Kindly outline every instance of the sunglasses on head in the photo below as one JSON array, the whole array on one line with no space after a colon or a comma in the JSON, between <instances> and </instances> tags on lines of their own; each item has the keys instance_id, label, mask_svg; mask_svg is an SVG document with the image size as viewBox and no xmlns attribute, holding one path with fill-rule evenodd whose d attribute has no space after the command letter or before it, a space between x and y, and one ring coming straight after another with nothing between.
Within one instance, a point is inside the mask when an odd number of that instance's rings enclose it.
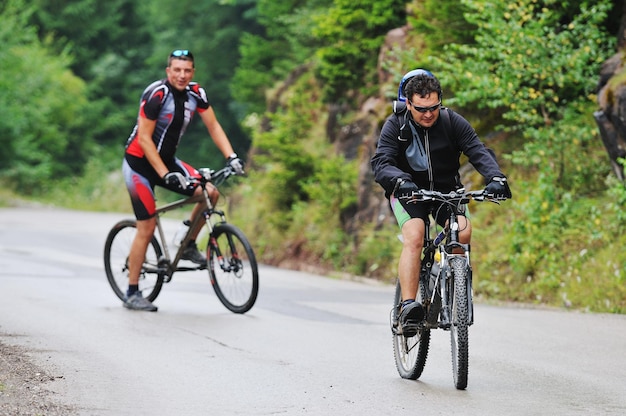
<instances>
[{"instance_id":1,"label":"sunglasses on head","mask_svg":"<svg viewBox=\"0 0 626 416\"><path fill-rule=\"evenodd\" d=\"M194 59L193 54L188 50L175 50L171 53L170 57L181 57L183 56L188 57L192 60Z\"/></svg>"},{"instance_id":2,"label":"sunglasses on head","mask_svg":"<svg viewBox=\"0 0 626 416\"><path fill-rule=\"evenodd\" d=\"M432 106L426 107L422 107L416 106L411 103L411 106L417 111L421 113L433 112L438 109L441 105L441 101L438 102L438 103Z\"/></svg>"}]
</instances>

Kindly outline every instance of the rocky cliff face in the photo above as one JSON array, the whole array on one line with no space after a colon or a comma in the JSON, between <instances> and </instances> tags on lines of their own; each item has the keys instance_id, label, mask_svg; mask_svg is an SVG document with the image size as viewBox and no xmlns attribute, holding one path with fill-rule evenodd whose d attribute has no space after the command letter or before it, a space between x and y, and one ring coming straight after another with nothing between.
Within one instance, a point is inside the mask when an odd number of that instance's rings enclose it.
<instances>
[{"instance_id":1,"label":"rocky cliff face","mask_svg":"<svg viewBox=\"0 0 626 416\"><path fill-rule=\"evenodd\" d=\"M339 129L328 128L330 140L335 146L337 153L341 154L349 160L357 159L359 166L359 176L357 194L357 205L352 212L344 212L342 219L344 229L350 233L354 233L359 225L366 223L374 223L378 226L391 219L391 212L381 187L375 182L371 168L370 161L376 149L376 145L382 125L387 116L392 112L392 100L384 98L386 93L381 89L378 95L369 99L362 105L356 118L352 123ZM390 66L388 52L395 48L401 48L405 45L409 27L405 26L391 31L387 34L385 42L379 54L378 75L378 85L383 86L393 85L400 80L394 79L394 75L383 69ZM331 111L328 124L332 125L336 115ZM385 66L381 64L383 59L387 61Z\"/></svg>"},{"instance_id":2,"label":"rocky cliff face","mask_svg":"<svg viewBox=\"0 0 626 416\"><path fill-rule=\"evenodd\" d=\"M599 127L604 145L609 155L614 172L620 180L625 181L624 167L619 162L619 158L626 158L626 67L624 62L626 43L626 2L625 0L620 28L618 32L618 52L602 65L598 87L598 103L601 109L593 114Z\"/></svg>"}]
</instances>

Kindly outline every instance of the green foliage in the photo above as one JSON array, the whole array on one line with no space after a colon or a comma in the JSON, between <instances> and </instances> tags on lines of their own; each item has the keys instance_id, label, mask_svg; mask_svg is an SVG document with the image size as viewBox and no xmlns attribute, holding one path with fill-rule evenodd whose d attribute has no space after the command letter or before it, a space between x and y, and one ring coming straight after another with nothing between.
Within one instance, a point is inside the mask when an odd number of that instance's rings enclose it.
<instances>
[{"instance_id":1,"label":"green foliage","mask_svg":"<svg viewBox=\"0 0 626 416\"><path fill-rule=\"evenodd\" d=\"M233 96L245 104L248 113L262 113L266 106L267 90L283 80L296 67L310 60L315 46L311 33L314 27L315 16L323 14L332 3L332 0L286 0L278 2L273 0L258 0L256 8L257 22L262 27L247 27L242 36L239 48L241 60L236 69L231 88Z\"/></svg>"},{"instance_id":2,"label":"green foliage","mask_svg":"<svg viewBox=\"0 0 626 416\"><path fill-rule=\"evenodd\" d=\"M465 19L465 13L469 11L469 8L457 0L414 0L409 10L407 20L411 25L415 34L423 39L424 43L424 47L418 55L427 56L433 54L438 54L444 46L450 43L468 44L473 42L473 37L475 26ZM415 65L409 65L412 69Z\"/></svg>"},{"instance_id":3,"label":"green foliage","mask_svg":"<svg viewBox=\"0 0 626 416\"><path fill-rule=\"evenodd\" d=\"M520 0L516 2L463 1L473 12L466 15L468 20L478 27L475 37L476 44L450 44L444 60L435 60L445 71L441 77L452 86L456 96L450 104L464 105L471 103L481 107L504 108L503 119L510 121L509 127L519 129L537 129L560 119L564 108L579 101L589 104L591 91L595 88L598 68L611 51L613 43L600 25L606 17L611 2L605 1L590 7L583 3L578 14L574 15L571 21L561 21L566 17L556 1L539 2L530 0Z\"/></svg>"},{"instance_id":4,"label":"green foliage","mask_svg":"<svg viewBox=\"0 0 626 416\"><path fill-rule=\"evenodd\" d=\"M611 176L607 181L608 188L608 194L611 198L610 210L617 221L616 223L621 233L626 227L626 210L623 208L626 207L626 184L618 181L616 177ZM626 166L626 159L619 159L618 161L622 166Z\"/></svg>"},{"instance_id":5,"label":"green foliage","mask_svg":"<svg viewBox=\"0 0 626 416\"><path fill-rule=\"evenodd\" d=\"M397 277L397 259L399 258L402 246L401 242L397 238L400 233L397 224L387 224L380 229L375 229L374 224L365 224L359 231L358 236L359 244L352 262L351 270L355 275L374 276L385 282L394 283Z\"/></svg>"},{"instance_id":6,"label":"green foliage","mask_svg":"<svg viewBox=\"0 0 626 416\"><path fill-rule=\"evenodd\" d=\"M146 17L139 12L137 2L126 0L113 0L105 2L94 0L34 0L36 11L31 20L33 25L37 26L41 37L54 36L54 42L48 45L52 52L67 51L73 57L70 69L88 84L85 93L89 99L90 104L83 112L84 116L90 119L88 130L77 132L80 136L94 138L98 143L113 144L122 143L129 134L137 113L138 97L144 87L151 79L146 61L152 53L152 36L146 26Z\"/></svg>"},{"instance_id":7,"label":"green foliage","mask_svg":"<svg viewBox=\"0 0 626 416\"><path fill-rule=\"evenodd\" d=\"M335 0L332 7L326 13L315 18L317 25L313 33L324 46L317 51L319 62L317 73L323 85L323 97L326 102L345 102L351 98L351 92L371 93L378 89L374 87L377 81L376 72L378 52L388 31L393 28L404 24L406 2L397 0L382 0L378 1L364 0Z\"/></svg>"},{"instance_id":8,"label":"green foliage","mask_svg":"<svg viewBox=\"0 0 626 416\"><path fill-rule=\"evenodd\" d=\"M626 291L623 284L626 277L619 254L614 250L626 241L623 233L624 223L615 223L608 219L613 217L615 208L621 210L609 195L590 197L567 194L563 196L558 204L542 199L553 190L549 179L539 178L539 182L521 182L529 192L520 196L513 205L508 208L505 216L495 214L506 207L482 207L474 217L474 231L473 244L476 294L487 298L502 299L520 302L548 304L598 311L622 313L626 312ZM514 220L525 217L525 222Z\"/></svg>"},{"instance_id":9,"label":"green foliage","mask_svg":"<svg viewBox=\"0 0 626 416\"><path fill-rule=\"evenodd\" d=\"M73 209L84 210L132 213L132 208L120 167L121 163L118 149L99 146L95 146L85 166L84 170L80 176L63 177L48 182L45 192L37 195L39 201L53 205L62 204Z\"/></svg>"},{"instance_id":10,"label":"green foliage","mask_svg":"<svg viewBox=\"0 0 626 416\"><path fill-rule=\"evenodd\" d=\"M244 33L241 38L240 51L242 58L242 65L238 68L232 81L233 85L231 88L235 96L239 99L247 103L247 111L254 113L262 113L265 108L266 102L266 87L275 83L280 75L276 74L272 69L275 63L283 54L284 49L276 47L275 43L267 41L261 37L248 33Z\"/></svg>"},{"instance_id":11,"label":"green foliage","mask_svg":"<svg viewBox=\"0 0 626 416\"><path fill-rule=\"evenodd\" d=\"M257 157L256 162L264 166L265 173L270 181L271 185L267 190L271 202L272 210L287 211L297 202L309 200L304 187L314 170L315 165L313 156L309 151L304 151L303 141L308 139L308 130L311 126L310 121L301 119L297 111L291 110L271 115L272 129L259 135L257 139L257 148L260 153Z\"/></svg>"},{"instance_id":12,"label":"green foliage","mask_svg":"<svg viewBox=\"0 0 626 416\"><path fill-rule=\"evenodd\" d=\"M601 255L606 244L613 244L608 236L618 231L609 209L595 205L595 198L607 188L598 178L609 175L609 164L597 164L604 154L591 114L599 66L611 53L613 44L602 25L612 4L606 1L591 5L585 2L564 3L553 1L520 0L513 2L463 1L469 11L465 16L476 28L474 43L448 45L444 59L433 59L433 64L441 68L440 76L456 93L449 103L466 107L491 108L502 116L500 128L523 137L523 145L506 158L522 169L524 176L512 181L514 197L509 222L502 228L502 242L488 244L489 248L501 246L496 256L479 259L480 271L500 270L495 282L479 280L478 291L515 300L571 304L584 302L583 291L592 289L581 280L595 254ZM611 311L624 310L622 293L600 293ZM603 265L595 263L595 268L611 274ZM600 232L600 228L609 228L608 233Z\"/></svg>"},{"instance_id":13,"label":"green foliage","mask_svg":"<svg viewBox=\"0 0 626 416\"><path fill-rule=\"evenodd\" d=\"M232 83L233 94L245 102L250 112L261 112L265 104L267 90L279 82L296 67L310 60L317 49L320 60L318 71L323 84L325 101L346 101L346 90L367 91L373 87L376 81L377 54L387 30L404 23L404 2L396 0L350 2L343 0L287 0L278 2L271 0L259 0L256 9L258 22L263 28L247 28L240 45L241 60Z\"/></svg>"},{"instance_id":14,"label":"green foliage","mask_svg":"<svg viewBox=\"0 0 626 416\"><path fill-rule=\"evenodd\" d=\"M306 231L308 245L314 253L320 253L323 260L328 261L336 268L341 269L350 265L345 256L350 246L351 238L346 231L342 221L344 213L354 211L356 200L355 184L358 176L358 167L355 162L348 162L343 157L335 156L328 156L322 159L316 158L317 162L313 174L304 186L304 190L311 202L307 204L307 221L309 225Z\"/></svg>"},{"instance_id":15,"label":"green foliage","mask_svg":"<svg viewBox=\"0 0 626 416\"><path fill-rule=\"evenodd\" d=\"M279 107L276 112L267 115L270 128L262 132L256 127L253 175L245 182L248 189L257 189L264 197L256 198L252 214L249 207L235 213L236 218L255 218L247 231L259 236L260 249L269 261L278 262L303 256L336 268L351 267L345 252L352 247L351 238L342 225L344 213L354 211L357 196L354 189L358 174L356 163L347 161L342 157L335 155L332 147L326 140L323 121L318 118L323 106L319 99L319 89L311 73L298 78L290 85L286 94L280 97Z\"/></svg>"},{"instance_id":16,"label":"green foliage","mask_svg":"<svg viewBox=\"0 0 626 416\"><path fill-rule=\"evenodd\" d=\"M92 142L75 134L84 129L86 120L82 116L82 109L87 105L84 82L72 74L68 68L71 61L67 54L54 55L49 52L49 43L40 42L33 28L26 24L32 10L27 8L22 0L9 0L0 11L0 41L3 45L0 55L0 90L0 111L3 115L0 128L3 151L0 155L0 163L3 167L2 176L6 177L26 193L32 192L34 186L52 178L80 174Z\"/></svg>"}]
</instances>

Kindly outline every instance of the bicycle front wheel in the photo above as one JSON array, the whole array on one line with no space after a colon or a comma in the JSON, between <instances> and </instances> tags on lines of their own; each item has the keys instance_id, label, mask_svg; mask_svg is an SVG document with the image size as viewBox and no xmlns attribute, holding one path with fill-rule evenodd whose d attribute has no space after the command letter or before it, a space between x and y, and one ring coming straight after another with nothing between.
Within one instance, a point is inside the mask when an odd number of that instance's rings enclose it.
<instances>
[{"instance_id":1,"label":"bicycle front wheel","mask_svg":"<svg viewBox=\"0 0 626 416\"><path fill-rule=\"evenodd\" d=\"M110 231L105 242L104 255L104 264L108 281L117 297L125 302L128 283L128 259L131 246L136 234L136 220L124 220L117 223ZM148 247L143 265L140 273L139 288L143 296L152 302L156 299L161 290L164 278L163 274L159 272L158 260L162 255L162 249L154 236Z\"/></svg>"},{"instance_id":2,"label":"bicycle front wheel","mask_svg":"<svg viewBox=\"0 0 626 416\"><path fill-rule=\"evenodd\" d=\"M216 225L209 239L207 258L209 259L208 266L211 282L217 296L226 308L235 313L244 313L250 310L256 301L259 287L258 276L258 265L251 245L243 232L231 224L224 223Z\"/></svg>"},{"instance_id":3,"label":"bicycle front wheel","mask_svg":"<svg viewBox=\"0 0 626 416\"><path fill-rule=\"evenodd\" d=\"M421 376L425 365L429 347L430 337L430 330L422 326L418 330L416 335L412 337L407 337L397 333L400 325L398 316L399 306L401 302L401 295L400 282L398 281L396 285L393 307L391 314L393 339L393 347L396 366L399 374L402 378L416 380ZM423 283L421 281L419 295L417 301L422 302L425 296L425 292Z\"/></svg>"},{"instance_id":4,"label":"bicycle front wheel","mask_svg":"<svg viewBox=\"0 0 626 416\"><path fill-rule=\"evenodd\" d=\"M453 275L453 279L448 280L452 286L448 292L453 298L451 307L452 313L452 324L450 328L451 336L451 344L453 375L456 388L462 390L467 387L468 379L469 353L468 352L469 340L468 336L469 322L469 310L467 280L467 264L465 258L459 257L451 257L450 264Z\"/></svg>"}]
</instances>

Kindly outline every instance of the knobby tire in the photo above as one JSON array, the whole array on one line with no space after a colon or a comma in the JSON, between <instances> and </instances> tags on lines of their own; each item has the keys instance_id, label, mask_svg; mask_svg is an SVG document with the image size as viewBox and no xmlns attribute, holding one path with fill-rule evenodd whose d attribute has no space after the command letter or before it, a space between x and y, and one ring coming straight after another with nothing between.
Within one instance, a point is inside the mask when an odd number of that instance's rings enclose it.
<instances>
[{"instance_id":1,"label":"knobby tire","mask_svg":"<svg viewBox=\"0 0 626 416\"><path fill-rule=\"evenodd\" d=\"M242 231L232 224L223 223L215 226L207 247L208 269L212 285L218 298L226 308L235 313L243 314L252 308L257 298L259 286L258 266L252 246Z\"/></svg>"},{"instance_id":2,"label":"knobby tire","mask_svg":"<svg viewBox=\"0 0 626 416\"><path fill-rule=\"evenodd\" d=\"M106 239L104 250L104 264L108 282L116 295L120 300L125 301L128 284L128 258L133 240L136 234L136 220L122 220L112 227ZM146 251L146 257L140 273L139 288L144 298L152 302L156 299L162 288L164 277L158 270L158 260L162 255L162 249L154 235Z\"/></svg>"},{"instance_id":3,"label":"knobby tire","mask_svg":"<svg viewBox=\"0 0 626 416\"><path fill-rule=\"evenodd\" d=\"M393 307L391 314L392 322L393 344L394 355L396 367L399 374L402 378L414 380L418 379L421 375L425 366L428 353L430 338L430 330L422 326L414 337L407 337L396 333L393 327L396 322L399 327L398 306L401 302L401 292L399 280L396 285ZM417 301L421 303L426 296L423 282L420 282L420 289Z\"/></svg>"},{"instance_id":4,"label":"knobby tire","mask_svg":"<svg viewBox=\"0 0 626 416\"><path fill-rule=\"evenodd\" d=\"M451 270L453 274L453 279L448 279L452 286L449 292L453 298L451 307L452 309L451 341L452 363L454 382L456 388L462 390L467 387L468 379L469 353L468 355L469 340L468 336L469 322L469 309L467 279L467 265L465 259L461 257L451 257L450 262Z\"/></svg>"}]
</instances>

